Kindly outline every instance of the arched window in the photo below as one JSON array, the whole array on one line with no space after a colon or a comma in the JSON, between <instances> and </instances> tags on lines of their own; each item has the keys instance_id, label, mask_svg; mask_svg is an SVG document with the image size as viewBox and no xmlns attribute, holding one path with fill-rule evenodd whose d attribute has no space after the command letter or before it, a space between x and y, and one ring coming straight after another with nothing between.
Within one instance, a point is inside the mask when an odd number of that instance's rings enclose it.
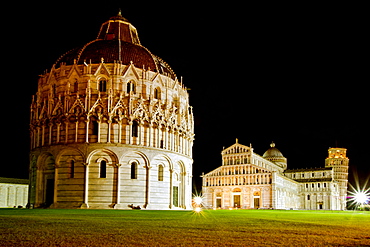
<instances>
[{"instance_id":1,"label":"arched window","mask_svg":"<svg viewBox=\"0 0 370 247\"><path fill-rule=\"evenodd\" d=\"M70 170L69 176L70 175L69 177L71 178L74 178L75 168L75 162L76 161L72 160L70 162L70 168L69 166Z\"/></svg>"},{"instance_id":2,"label":"arched window","mask_svg":"<svg viewBox=\"0 0 370 247\"><path fill-rule=\"evenodd\" d=\"M159 165L158 168L158 181L163 181L164 174L164 170L163 165Z\"/></svg>"},{"instance_id":3,"label":"arched window","mask_svg":"<svg viewBox=\"0 0 370 247\"><path fill-rule=\"evenodd\" d=\"M137 164L136 162L132 162L131 165L131 179L137 179Z\"/></svg>"},{"instance_id":4,"label":"arched window","mask_svg":"<svg viewBox=\"0 0 370 247\"><path fill-rule=\"evenodd\" d=\"M155 88L154 91L154 99L161 99L161 92L159 88Z\"/></svg>"},{"instance_id":5,"label":"arched window","mask_svg":"<svg viewBox=\"0 0 370 247\"><path fill-rule=\"evenodd\" d=\"M72 92L78 92L78 83L77 79L75 79L74 86L74 91Z\"/></svg>"},{"instance_id":6,"label":"arched window","mask_svg":"<svg viewBox=\"0 0 370 247\"><path fill-rule=\"evenodd\" d=\"M139 125L137 121L133 121L132 128L132 137L138 137L138 131Z\"/></svg>"},{"instance_id":7,"label":"arched window","mask_svg":"<svg viewBox=\"0 0 370 247\"><path fill-rule=\"evenodd\" d=\"M92 121L93 127L93 131L92 135L98 135L99 133L99 123L96 121Z\"/></svg>"},{"instance_id":8,"label":"arched window","mask_svg":"<svg viewBox=\"0 0 370 247\"><path fill-rule=\"evenodd\" d=\"M104 161L103 159L100 163L100 178L106 178L106 173L107 175L106 171L107 167L105 159Z\"/></svg>"},{"instance_id":9,"label":"arched window","mask_svg":"<svg viewBox=\"0 0 370 247\"><path fill-rule=\"evenodd\" d=\"M106 92L107 87L107 83L105 79L103 79L99 81L99 92Z\"/></svg>"},{"instance_id":10,"label":"arched window","mask_svg":"<svg viewBox=\"0 0 370 247\"><path fill-rule=\"evenodd\" d=\"M128 94L132 92L135 94L135 83L131 81L127 83L127 92Z\"/></svg>"}]
</instances>

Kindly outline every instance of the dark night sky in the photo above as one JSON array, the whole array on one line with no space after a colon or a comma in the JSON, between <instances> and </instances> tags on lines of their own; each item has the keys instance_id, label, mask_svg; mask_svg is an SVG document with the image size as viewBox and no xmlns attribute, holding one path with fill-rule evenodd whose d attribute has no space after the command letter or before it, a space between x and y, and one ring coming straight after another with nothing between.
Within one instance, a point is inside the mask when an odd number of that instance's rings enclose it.
<instances>
[{"instance_id":1,"label":"dark night sky","mask_svg":"<svg viewBox=\"0 0 370 247\"><path fill-rule=\"evenodd\" d=\"M190 89L190 101L195 113L194 180L199 184L201 173L210 171L221 165L221 149L235 143L235 138L239 138L239 142L246 145L252 144L256 153L263 155L272 140L288 160L288 168L322 167L329 147L346 147L350 159L351 173L356 169L364 179L370 172L370 163L368 159L369 126L368 122L369 44L367 19L363 12L364 6L333 5L270 5L264 2L259 5L217 4L207 5L176 2L170 5L161 2L147 4L137 1L106 1L86 6L74 3L39 4L32 1L19 7L15 1L1 17L3 46L2 64L2 87L4 94L13 97L14 101L2 106L3 116L1 124L12 136L2 138L6 147L3 158L1 176L27 178L29 142L28 128L31 97L36 92L38 75L49 69L59 56L71 49L95 39L102 23L122 9L122 14L137 28L142 45L169 63L179 77L183 76L185 85Z\"/></svg>"}]
</instances>

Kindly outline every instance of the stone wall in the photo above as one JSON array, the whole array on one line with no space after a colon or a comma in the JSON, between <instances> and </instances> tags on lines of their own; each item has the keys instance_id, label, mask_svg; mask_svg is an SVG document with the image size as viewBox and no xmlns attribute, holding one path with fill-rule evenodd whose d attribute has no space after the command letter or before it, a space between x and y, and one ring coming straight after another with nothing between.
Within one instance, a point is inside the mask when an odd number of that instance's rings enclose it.
<instances>
[{"instance_id":1,"label":"stone wall","mask_svg":"<svg viewBox=\"0 0 370 247\"><path fill-rule=\"evenodd\" d=\"M0 178L0 207L26 207L28 199L28 190L29 186L28 184L28 180L24 179L23 179L22 179Z\"/></svg>"}]
</instances>

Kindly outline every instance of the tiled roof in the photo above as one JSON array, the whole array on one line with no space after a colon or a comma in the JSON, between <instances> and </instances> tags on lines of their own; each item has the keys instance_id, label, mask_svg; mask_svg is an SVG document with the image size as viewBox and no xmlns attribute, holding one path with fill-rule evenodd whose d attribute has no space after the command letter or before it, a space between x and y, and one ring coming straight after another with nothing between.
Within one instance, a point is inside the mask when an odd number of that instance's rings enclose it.
<instances>
[{"instance_id":1,"label":"tiled roof","mask_svg":"<svg viewBox=\"0 0 370 247\"><path fill-rule=\"evenodd\" d=\"M0 177L0 183L13 184L29 184L29 180L27 179L11 178Z\"/></svg>"},{"instance_id":2,"label":"tiled roof","mask_svg":"<svg viewBox=\"0 0 370 247\"><path fill-rule=\"evenodd\" d=\"M331 178L315 178L299 179L294 179L294 178L292 179L298 182L330 182L334 180Z\"/></svg>"},{"instance_id":3,"label":"tiled roof","mask_svg":"<svg viewBox=\"0 0 370 247\"><path fill-rule=\"evenodd\" d=\"M326 171L333 170L333 168L331 167L323 167L319 168L314 168L298 169L293 169L285 170L284 173L290 173L303 172L307 172L322 171Z\"/></svg>"},{"instance_id":4,"label":"tiled roof","mask_svg":"<svg viewBox=\"0 0 370 247\"><path fill-rule=\"evenodd\" d=\"M97 39L81 47L72 50L63 55L57 60L56 64L58 67L62 63L67 65L71 65L75 63L79 64L88 63L101 63L102 59L107 63L119 62L125 65L133 63L136 67L145 69L155 71L175 79L176 75L169 65L160 58L154 55L146 48L141 45L135 28L119 13L116 17L113 17L102 25Z\"/></svg>"}]
</instances>

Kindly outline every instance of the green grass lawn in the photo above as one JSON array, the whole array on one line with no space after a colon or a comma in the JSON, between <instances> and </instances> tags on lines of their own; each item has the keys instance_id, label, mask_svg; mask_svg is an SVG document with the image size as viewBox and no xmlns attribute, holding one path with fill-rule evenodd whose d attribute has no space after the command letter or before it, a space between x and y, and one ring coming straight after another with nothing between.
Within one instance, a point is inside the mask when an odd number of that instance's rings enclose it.
<instances>
[{"instance_id":1,"label":"green grass lawn","mask_svg":"<svg viewBox=\"0 0 370 247\"><path fill-rule=\"evenodd\" d=\"M82 210L0 209L0 246L276 246L280 245L287 246L370 246L370 212L336 211L290 211L268 210L228 210L204 211L199 214L187 211L157 211L135 210Z\"/></svg>"}]
</instances>

